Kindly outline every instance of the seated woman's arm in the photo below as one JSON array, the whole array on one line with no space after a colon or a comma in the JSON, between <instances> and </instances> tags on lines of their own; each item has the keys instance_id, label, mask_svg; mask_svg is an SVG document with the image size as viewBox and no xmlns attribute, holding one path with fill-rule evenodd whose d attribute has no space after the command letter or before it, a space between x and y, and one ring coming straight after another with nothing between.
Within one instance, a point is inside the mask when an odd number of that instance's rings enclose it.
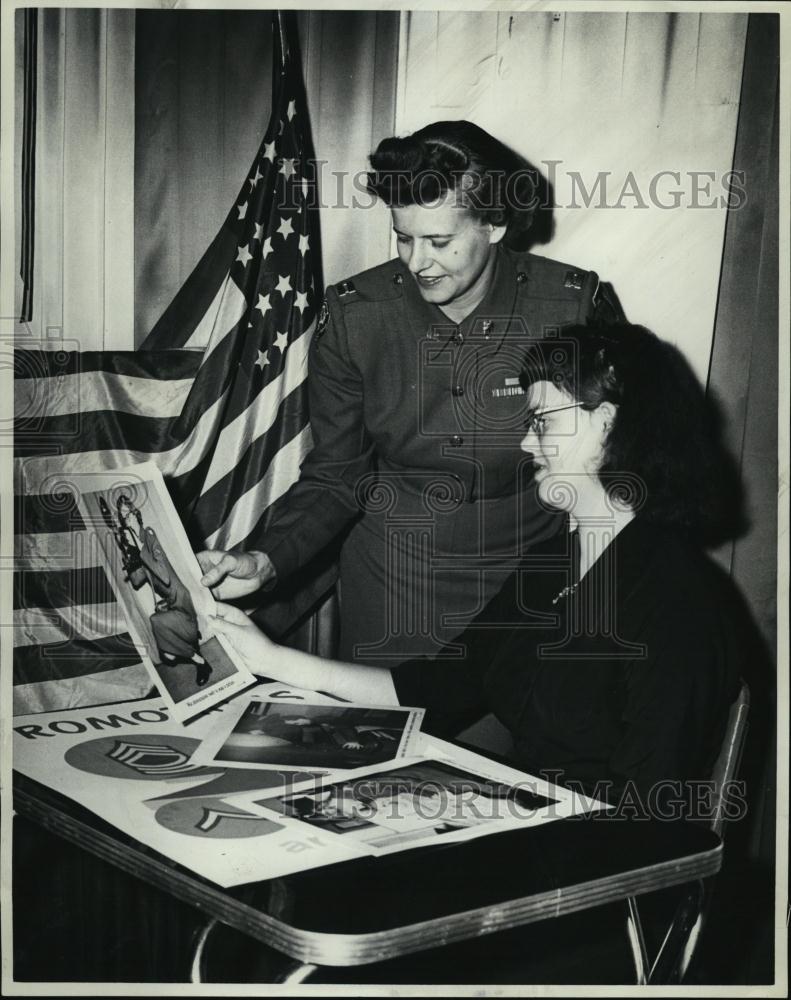
<instances>
[{"instance_id":1,"label":"seated woman's arm","mask_svg":"<svg viewBox=\"0 0 791 1000\"><path fill-rule=\"evenodd\" d=\"M350 701L386 705L407 705L427 708L427 728L442 735L453 734L487 713L488 709L483 690L483 677L498 642L490 628L481 628L490 619L495 622L502 621L502 590L453 643L441 650L436 658L416 658L393 669L323 659L305 652L278 645L264 635L244 613L229 605L217 603L219 617L212 620L216 630L227 637L253 673L275 679L296 687L325 692Z\"/></svg>"},{"instance_id":2,"label":"seated woman's arm","mask_svg":"<svg viewBox=\"0 0 791 1000\"><path fill-rule=\"evenodd\" d=\"M326 659L274 643L240 610L229 605L217 603L218 616L211 621L217 632L227 637L236 651L241 655L252 672L300 688L322 691L350 701L387 705L399 705L391 673L388 668L344 663Z\"/></svg>"}]
</instances>

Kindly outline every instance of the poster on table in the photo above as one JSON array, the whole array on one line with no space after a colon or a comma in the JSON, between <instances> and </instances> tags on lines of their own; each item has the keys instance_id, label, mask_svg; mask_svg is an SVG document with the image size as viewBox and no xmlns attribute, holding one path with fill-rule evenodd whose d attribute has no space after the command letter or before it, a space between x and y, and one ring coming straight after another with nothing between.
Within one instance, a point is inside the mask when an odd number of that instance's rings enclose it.
<instances>
[{"instance_id":1,"label":"poster on table","mask_svg":"<svg viewBox=\"0 0 791 1000\"><path fill-rule=\"evenodd\" d=\"M177 721L187 721L254 684L255 678L224 636L214 632L209 619L217 612L210 590L200 584L201 570L158 468L150 462L115 470L82 474L70 473L64 482L73 487L84 523L93 540L127 624L128 630L154 683Z\"/></svg>"},{"instance_id":2,"label":"poster on table","mask_svg":"<svg viewBox=\"0 0 791 1000\"><path fill-rule=\"evenodd\" d=\"M284 818L265 816L244 804L247 796L278 794L297 782L315 779L314 771L256 770L201 764L195 758L195 750L220 722L228 706L216 708L185 727L175 720L164 699L148 699L111 705L15 717L12 724L14 769L82 805L132 838L224 888L276 877L363 855L367 851ZM304 693L274 683L261 686L275 699L305 700ZM322 697L311 692L310 699L314 703Z\"/></svg>"},{"instance_id":3,"label":"poster on table","mask_svg":"<svg viewBox=\"0 0 791 1000\"><path fill-rule=\"evenodd\" d=\"M258 769L306 768L325 772L354 769L416 755L424 709L345 703L328 704L319 702L288 703L256 693L236 699L222 715L223 726L216 726L213 735L202 742L199 758L206 763Z\"/></svg>"}]
</instances>

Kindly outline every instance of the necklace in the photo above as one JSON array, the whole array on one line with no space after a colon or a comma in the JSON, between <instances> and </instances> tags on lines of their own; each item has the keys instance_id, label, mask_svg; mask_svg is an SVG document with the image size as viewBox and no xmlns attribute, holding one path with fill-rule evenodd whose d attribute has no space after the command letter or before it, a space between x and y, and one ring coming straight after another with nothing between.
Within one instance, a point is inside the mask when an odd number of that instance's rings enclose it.
<instances>
[{"instance_id":1,"label":"necklace","mask_svg":"<svg viewBox=\"0 0 791 1000\"><path fill-rule=\"evenodd\" d=\"M575 584L564 586L552 600L551 604L556 605L561 600L573 594L577 589L578 583Z\"/></svg>"}]
</instances>

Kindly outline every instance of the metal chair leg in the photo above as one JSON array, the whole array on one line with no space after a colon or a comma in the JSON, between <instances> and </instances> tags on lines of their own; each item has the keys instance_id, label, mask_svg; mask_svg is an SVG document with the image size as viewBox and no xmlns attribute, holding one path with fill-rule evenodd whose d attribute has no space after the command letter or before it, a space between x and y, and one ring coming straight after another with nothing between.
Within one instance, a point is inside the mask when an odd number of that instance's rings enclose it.
<instances>
[{"instance_id":1,"label":"metal chair leg","mask_svg":"<svg viewBox=\"0 0 791 1000\"><path fill-rule=\"evenodd\" d=\"M627 934L632 952L635 971L636 985L647 985L649 973L649 960L641 921L636 898L632 896L626 900L627 908Z\"/></svg>"},{"instance_id":2,"label":"metal chair leg","mask_svg":"<svg viewBox=\"0 0 791 1000\"><path fill-rule=\"evenodd\" d=\"M274 982L278 984L293 984L304 983L317 970L318 966L314 964L294 962L275 978Z\"/></svg>"},{"instance_id":3,"label":"metal chair leg","mask_svg":"<svg viewBox=\"0 0 791 1000\"><path fill-rule=\"evenodd\" d=\"M649 984L669 984L682 982L695 949L704 917L706 901L706 888L703 881L698 881L688 889L678 906L665 938L660 947L647 979Z\"/></svg>"},{"instance_id":4,"label":"metal chair leg","mask_svg":"<svg viewBox=\"0 0 791 1000\"><path fill-rule=\"evenodd\" d=\"M190 982L199 984L205 982L205 951L208 938L211 933L218 923L216 919L210 919L204 927L198 933L195 940L190 968Z\"/></svg>"}]
</instances>

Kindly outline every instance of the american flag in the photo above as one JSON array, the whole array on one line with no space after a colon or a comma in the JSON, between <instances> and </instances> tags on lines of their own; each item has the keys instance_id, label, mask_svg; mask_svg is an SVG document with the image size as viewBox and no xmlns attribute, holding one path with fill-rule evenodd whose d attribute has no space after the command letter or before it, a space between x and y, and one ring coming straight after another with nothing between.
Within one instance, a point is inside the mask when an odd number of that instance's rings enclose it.
<instances>
[{"instance_id":1,"label":"american flag","mask_svg":"<svg viewBox=\"0 0 791 1000\"><path fill-rule=\"evenodd\" d=\"M307 353L315 323L321 283L313 152L297 44L295 15L276 13L273 19L275 48L272 114L267 131L239 194L214 241L137 352L78 352L64 342L54 351L15 351L16 530L14 712L32 712L140 697L150 686L102 570L92 552L75 506L59 480L64 474L117 468L150 459L158 464L195 548L249 548L272 516L273 505L297 478L301 462L311 446L306 394Z\"/></svg>"}]
</instances>

